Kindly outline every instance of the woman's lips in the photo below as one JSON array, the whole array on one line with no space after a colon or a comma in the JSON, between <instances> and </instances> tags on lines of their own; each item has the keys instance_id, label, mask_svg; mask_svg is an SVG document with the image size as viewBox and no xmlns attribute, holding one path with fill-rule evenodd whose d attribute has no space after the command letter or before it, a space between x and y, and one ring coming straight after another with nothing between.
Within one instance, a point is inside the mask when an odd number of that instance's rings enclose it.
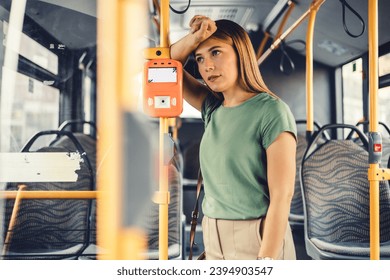
<instances>
[{"instance_id":1,"label":"woman's lips","mask_svg":"<svg viewBox=\"0 0 390 280\"><path fill-rule=\"evenodd\" d=\"M213 82L214 81L222 75L213 75L208 77L208 81Z\"/></svg>"}]
</instances>

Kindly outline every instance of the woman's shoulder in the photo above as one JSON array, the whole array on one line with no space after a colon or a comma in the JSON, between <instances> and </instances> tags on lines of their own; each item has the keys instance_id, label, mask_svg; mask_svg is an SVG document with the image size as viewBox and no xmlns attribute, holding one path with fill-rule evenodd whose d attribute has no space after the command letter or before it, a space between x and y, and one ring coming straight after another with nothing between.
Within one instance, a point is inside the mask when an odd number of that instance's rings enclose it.
<instances>
[{"instance_id":1,"label":"woman's shoulder","mask_svg":"<svg viewBox=\"0 0 390 280\"><path fill-rule=\"evenodd\" d=\"M258 112L257 116L261 122L266 122L281 118L285 119L294 120L294 117L288 104L281 99L273 96L267 93L261 93L257 98L255 105L256 111Z\"/></svg>"},{"instance_id":2,"label":"woman's shoulder","mask_svg":"<svg viewBox=\"0 0 390 280\"><path fill-rule=\"evenodd\" d=\"M288 108L288 105L280 98L274 96L265 92L260 92L262 93L257 94L254 98L255 103L258 103L256 104L265 108L265 109L274 110L283 110L286 108Z\"/></svg>"}]
</instances>

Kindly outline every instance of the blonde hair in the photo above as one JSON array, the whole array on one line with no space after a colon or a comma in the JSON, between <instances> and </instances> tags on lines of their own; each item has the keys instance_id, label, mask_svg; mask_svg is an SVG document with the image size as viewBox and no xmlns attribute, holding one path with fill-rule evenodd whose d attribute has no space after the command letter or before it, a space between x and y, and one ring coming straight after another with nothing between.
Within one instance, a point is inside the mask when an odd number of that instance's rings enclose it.
<instances>
[{"instance_id":1,"label":"blonde hair","mask_svg":"<svg viewBox=\"0 0 390 280\"><path fill-rule=\"evenodd\" d=\"M239 63L239 82L244 89L249 92L256 93L265 92L277 98L277 97L266 85L261 75L257 62L255 52L248 34L241 26L234 22L229 20L216 20L217 30L209 37L216 39L233 46L237 54Z\"/></svg>"}]
</instances>

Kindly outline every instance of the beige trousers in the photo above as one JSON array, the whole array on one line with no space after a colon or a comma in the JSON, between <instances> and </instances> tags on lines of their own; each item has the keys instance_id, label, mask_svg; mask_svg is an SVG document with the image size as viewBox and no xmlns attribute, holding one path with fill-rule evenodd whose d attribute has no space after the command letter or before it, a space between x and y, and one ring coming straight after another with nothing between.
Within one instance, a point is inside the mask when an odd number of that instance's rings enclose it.
<instances>
[{"instance_id":1,"label":"beige trousers","mask_svg":"<svg viewBox=\"0 0 390 280\"><path fill-rule=\"evenodd\" d=\"M204 216L202 222L203 236L203 240L206 252L206 260L256 260L261 244L261 238L260 231L261 219L247 220L227 220L215 219ZM283 260L295 260L296 258L294 244L290 226L288 225L285 236L282 249L279 255L278 259Z\"/></svg>"}]
</instances>

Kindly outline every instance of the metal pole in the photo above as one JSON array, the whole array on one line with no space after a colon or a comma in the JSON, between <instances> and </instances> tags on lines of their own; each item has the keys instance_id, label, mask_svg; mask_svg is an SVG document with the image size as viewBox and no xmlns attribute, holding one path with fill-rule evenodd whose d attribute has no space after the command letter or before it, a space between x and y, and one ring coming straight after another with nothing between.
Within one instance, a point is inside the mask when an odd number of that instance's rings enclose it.
<instances>
[{"instance_id":1,"label":"metal pole","mask_svg":"<svg viewBox=\"0 0 390 280\"><path fill-rule=\"evenodd\" d=\"M370 127L369 129L370 133L377 133L378 129L377 106L378 102L377 98L378 94L378 0L369 0L368 13L368 32L369 54L369 98L370 111L369 109L370 118L369 123ZM375 178L369 177L370 183L370 259L375 260L379 260L380 256L380 238L379 207L379 179ZM375 170L379 168L379 163L371 163L369 168Z\"/></svg>"},{"instance_id":2,"label":"metal pole","mask_svg":"<svg viewBox=\"0 0 390 280\"><path fill-rule=\"evenodd\" d=\"M159 260L168 260L168 210L169 202L168 179L168 166L164 162L164 149L165 145L164 140L164 135L168 133L169 123L167 118L160 118L160 130L159 139L160 143L159 174L159 192L161 197L166 198L159 201ZM169 0L161 0L160 36L160 47L165 48L169 48Z\"/></svg>"},{"instance_id":3,"label":"metal pole","mask_svg":"<svg viewBox=\"0 0 390 280\"><path fill-rule=\"evenodd\" d=\"M317 11L319 7L315 5L318 1L315 1L311 4L309 20L306 38L306 114L307 122L306 120L307 127L306 129L307 137L311 137L311 135L314 129L313 126L313 118L314 120L313 113L313 42L314 34L315 22Z\"/></svg>"},{"instance_id":4,"label":"metal pole","mask_svg":"<svg viewBox=\"0 0 390 280\"><path fill-rule=\"evenodd\" d=\"M281 42L299 26L306 18L310 13L311 9L317 9L326 1L324 0L314 0L311 5L309 9L290 27L278 38L274 41L274 42L261 56L258 60L258 65L259 65L264 62L267 57L278 47Z\"/></svg>"},{"instance_id":5,"label":"metal pole","mask_svg":"<svg viewBox=\"0 0 390 280\"><path fill-rule=\"evenodd\" d=\"M98 66L97 91L97 113L99 136L97 144L97 156L98 162L104 161L104 166L100 168L97 183L97 189L105 194L97 199L97 236L98 246L104 249L105 253L98 256L99 259L113 260L126 259L144 259L143 253L147 250L147 241L146 234L134 227L125 228L122 223L124 215L123 211L124 175L123 165L124 161L123 155L124 119L125 112L131 112L135 107L135 93L138 88L134 79L137 74L142 72L142 59L139 55L139 50L134 42L144 29L147 16L144 1L132 0L98 0L98 29L97 40L99 62Z\"/></svg>"}]
</instances>

